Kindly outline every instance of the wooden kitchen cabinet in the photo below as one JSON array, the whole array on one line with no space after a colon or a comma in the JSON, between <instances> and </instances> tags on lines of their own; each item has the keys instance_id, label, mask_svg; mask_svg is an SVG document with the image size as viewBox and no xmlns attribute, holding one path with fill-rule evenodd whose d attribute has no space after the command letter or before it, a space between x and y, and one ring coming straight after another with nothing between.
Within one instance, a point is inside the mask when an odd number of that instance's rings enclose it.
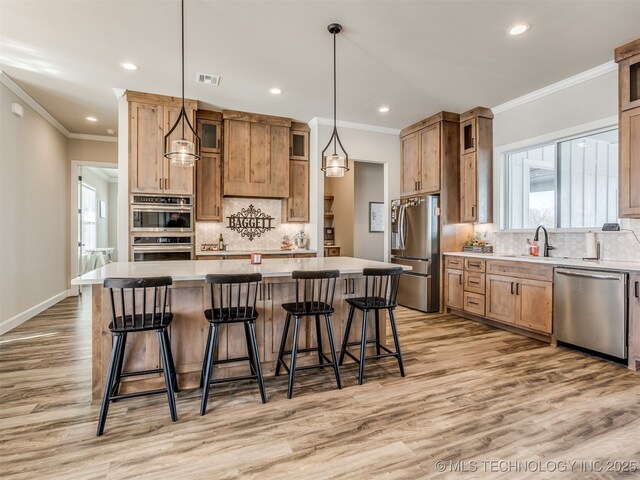
<instances>
[{"instance_id":1,"label":"wooden kitchen cabinet","mask_svg":"<svg viewBox=\"0 0 640 480\"><path fill-rule=\"evenodd\" d=\"M492 186L492 155L493 151L492 130L492 123L493 115L490 109L482 107L478 107L461 114L460 119L460 218L461 222L478 223L492 223L492 199L493 195Z\"/></svg>"},{"instance_id":2,"label":"wooden kitchen cabinet","mask_svg":"<svg viewBox=\"0 0 640 480\"><path fill-rule=\"evenodd\" d=\"M288 199L282 201L282 221L288 223L309 223L309 162L302 160L290 160L289 165L289 187L290 191Z\"/></svg>"},{"instance_id":3,"label":"wooden kitchen cabinet","mask_svg":"<svg viewBox=\"0 0 640 480\"><path fill-rule=\"evenodd\" d=\"M196 162L196 221L215 221L219 222L223 220L222 174L222 162L220 154L203 153L200 160Z\"/></svg>"},{"instance_id":4,"label":"wooden kitchen cabinet","mask_svg":"<svg viewBox=\"0 0 640 480\"><path fill-rule=\"evenodd\" d=\"M445 269L445 305L450 308L462 310L464 305L464 287L463 276L464 274L462 270L448 269Z\"/></svg>"},{"instance_id":5,"label":"wooden kitchen cabinet","mask_svg":"<svg viewBox=\"0 0 640 480\"><path fill-rule=\"evenodd\" d=\"M515 294L516 278L494 275L486 275L486 317L510 324L515 324L517 316L518 308L517 304L518 300Z\"/></svg>"},{"instance_id":6,"label":"wooden kitchen cabinet","mask_svg":"<svg viewBox=\"0 0 640 480\"><path fill-rule=\"evenodd\" d=\"M290 154L289 158L293 160L309 161L309 135L310 131L308 126L306 124L295 122L291 122L290 143Z\"/></svg>"},{"instance_id":7,"label":"wooden kitchen cabinet","mask_svg":"<svg viewBox=\"0 0 640 480\"><path fill-rule=\"evenodd\" d=\"M631 272L629 278L629 319L628 323L629 327L628 336L628 364L629 368L635 371L640 371L640 272Z\"/></svg>"},{"instance_id":8,"label":"wooden kitchen cabinet","mask_svg":"<svg viewBox=\"0 0 640 480\"><path fill-rule=\"evenodd\" d=\"M197 131L201 141L200 148L202 153L214 153L218 154L222 153L222 116L220 112L215 112L202 110L198 110L197 115Z\"/></svg>"},{"instance_id":9,"label":"wooden kitchen cabinet","mask_svg":"<svg viewBox=\"0 0 640 480\"><path fill-rule=\"evenodd\" d=\"M622 218L640 218L640 169L640 38L615 49L615 60L618 64L619 68L618 78L619 82L619 167L618 171L619 193L618 216Z\"/></svg>"},{"instance_id":10,"label":"wooden kitchen cabinet","mask_svg":"<svg viewBox=\"0 0 640 480\"><path fill-rule=\"evenodd\" d=\"M442 126L438 123L434 123L416 132L401 138L401 174L402 196L421 194L436 193L440 190L441 170L440 138Z\"/></svg>"},{"instance_id":11,"label":"wooden kitchen cabinet","mask_svg":"<svg viewBox=\"0 0 640 480\"><path fill-rule=\"evenodd\" d=\"M486 278L486 316L491 319L547 334L552 334L552 320L553 286L551 282L488 274Z\"/></svg>"},{"instance_id":12,"label":"wooden kitchen cabinet","mask_svg":"<svg viewBox=\"0 0 640 480\"><path fill-rule=\"evenodd\" d=\"M194 195L194 169L173 166L168 159L164 158L164 136L170 129L177 118L183 102L179 98L134 92L127 92L127 99L129 103L129 155L130 193L148 193L186 195ZM195 112L197 103L193 100L185 100L185 108L192 124L195 124ZM170 140L181 137L181 129L179 125L171 135ZM185 138L194 141L193 134L189 131L185 133Z\"/></svg>"},{"instance_id":13,"label":"wooden kitchen cabinet","mask_svg":"<svg viewBox=\"0 0 640 480\"><path fill-rule=\"evenodd\" d=\"M271 198L289 198L289 162L290 120L262 115L226 111L223 112L224 124L223 128L224 136L223 172L224 176L224 196ZM274 123L267 123L271 118Z\"/></svg>"},{"instance_id":14,"label":"wooden kitchen cabinet","mask_svg":"<svg viewBox=\"0 0 640 480\"><path fill-rule=\"evenodd\" d=\"M163 156L163 106L133 101L129 103L129 153L130 189L131 193L162 193L164 188L164 166L165 160Z\"/></svg>"}]
</instances>

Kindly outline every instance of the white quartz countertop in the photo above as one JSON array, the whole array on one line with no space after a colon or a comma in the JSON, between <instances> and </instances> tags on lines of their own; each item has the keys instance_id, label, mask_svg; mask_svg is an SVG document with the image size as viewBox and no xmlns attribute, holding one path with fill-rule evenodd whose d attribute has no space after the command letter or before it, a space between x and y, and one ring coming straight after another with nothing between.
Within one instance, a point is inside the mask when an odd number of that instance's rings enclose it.
<instances>
[{"instance_id":1,"label":"white quartz countertop","mask_svg":"<svg viewBox=\"0 0 640 480\"><path fill-rule=\"evenodd\" d=\"M264 256L286 254L284 255L299 254L313 254L317 253L317 250L305 249L281 250L265 250L256 249L252 250L240 250L208 251L196 251L196 256L221 256L230 255L228 256L237 255L248 255L252 253L260 253Z\"/></svg>"},{"instance_id":2,"label":"white quartz countertop","mask_svg":"<svg viewBox=\"0 0 640 480\"><path fill-rule=\"evenodd\" d=\"M486 259L491 260L500 260L524 262L550 265L556 267L572 267L585 268L599 270L609 270L633 272L640 272L640 262L605 260L587 260L559 257L536 257L527 255L507 254L496 254L465 252L446 252L444 255Z\"/></svg>"},{"instance_id":3,"label":"white quartz countertop","mask_svg":"<svg viewBox=\"0 0 640 480\"><path fill-rule=\"evenodd\" d=\"M83 275L72 280L72 285L102 284L105 278L132 278L162 276L171 276L174 281L183 281L204 280L206 274L248 273L259 272L265 277L290 277L293 270L308 270L306 271L338 269L342 275L362 273L364 268L382 268L397 267L401 265L349 257L321 257L319 258L297 258L263 259L262 265L251 265L249 260L194 260L143 262L119 262L111 263ZM411 267L402 266L406 271Z\"/></svg>"}]
</instances>

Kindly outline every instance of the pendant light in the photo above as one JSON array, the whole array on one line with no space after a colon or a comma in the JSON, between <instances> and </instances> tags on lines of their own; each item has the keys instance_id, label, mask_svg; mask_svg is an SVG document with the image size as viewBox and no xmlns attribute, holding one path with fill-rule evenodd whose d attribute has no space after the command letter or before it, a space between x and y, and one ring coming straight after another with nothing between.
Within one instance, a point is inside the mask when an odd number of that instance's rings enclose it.
<instances>
[{"instance_id":1,"label":"pendant light","mask_svg":"<svg viewBox=\"0 0 640 480\"><path fill-rule=\"evenodd\" d=\"M348 155L341 142L337 131L336 108L336 35L342 31L342 25L335 23L328 25L328 30L333 36L333 96L334 118L334 126L332 134L326 146L322 152L322 166L321 170L325 172L326 177L343 177L345 172L349 170L348 159ZM333 142L333 153L325 156L325 154ZM338 144L344 155L340 155L337 151Z\"/></svg>"},{"instance_id":2,"label":"pendant light","mask_svg":"<svg viewBox=\"0 0 640 480\"><path fill-rule=\"evenodd\" d=\"M196 160L200 160L200 140L189 119L185 109L184 82L184 0L181 0L181 9L182 49L181 53L182 69L182 105L180 113L175 123L164 138L164 157L168 158L173 166L193 167ZM169 139L174 130L178 127L181 123L181 138L172 141L169 149ZM195 144L185 138L185 123L192 132L196 142Z\"/></svg>"}]
</instances>

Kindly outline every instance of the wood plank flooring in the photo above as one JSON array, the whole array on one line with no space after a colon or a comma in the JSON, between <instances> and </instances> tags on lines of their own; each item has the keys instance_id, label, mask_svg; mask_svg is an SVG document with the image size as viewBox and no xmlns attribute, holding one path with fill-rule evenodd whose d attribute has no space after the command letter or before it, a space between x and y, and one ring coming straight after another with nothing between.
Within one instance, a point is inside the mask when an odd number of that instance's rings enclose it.
<instances>
[{"instance_id":1,"label":"wood plank flooring","mask_svg":"<svg viewBox=\"0 0 640 480\"><path fill-rule=\"evenodd\" d=\"M79 298L69 298L0 338L0 477L10 479L56 478L73 479L109 478L310 479L353 478L357 479L474 478L559 478L558 472L488 471L482 462L614 460L640 462L640 376L618 365L563 348L559 348L450 315L426 315L400 308L397 315L407 377L401 378L393 358L367 364L365 384L358 387L355 364L342 367L343 391L337 391L330 369L302 372L297 377L293 400L286 400L286 377L267 378L268 404L261 405L257 385L251 382L213 386L207 416L199 417L199 389L178 393L178 422L172 424L164 395L112 403L103 438L94 437L99 405L91 403L91 308L89 294ZM440 473L435 461L478 461L477 472L452 473L448 462ZM616 473L562 473L561 478L616 478Z\"/></svg>"}]
</instances>

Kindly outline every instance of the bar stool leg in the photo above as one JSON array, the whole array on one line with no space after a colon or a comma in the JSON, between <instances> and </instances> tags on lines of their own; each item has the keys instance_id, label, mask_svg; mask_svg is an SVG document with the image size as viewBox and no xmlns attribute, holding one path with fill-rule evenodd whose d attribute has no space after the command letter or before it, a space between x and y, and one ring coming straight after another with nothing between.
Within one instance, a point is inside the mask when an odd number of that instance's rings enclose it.
<instances>
[{"instance_id":1,"label":"bar stool leg","mask_svg":"<svg viewBox=\"0 0 640 480\"><path fill-rule=\"evenodd\" d=\"M325 315L326 326L327 330L331 353L332 362L336 379L338 389L342 389L340 374L337 359L331 321L331 315Z\"/></svg>"},{"instance_id":2,"label":"bar stool leg","mask_svg":"<svg viewBox=\"0 0 640 480\"><path fill-rule=\"evenodd\" d=\"M362 333L360 349L360 358L359 367L358 382L361 386L363 382L364 370L365 359L366 339L368 312L368 309L364 309L363 312Z\"/></svg>"},{"instance_id":3,"label":"bar stool leg","mask_svg":"<svg viewBox=\"0 0 640 480\"><path fill-rule=\"evenodd\" d=\"M401 375L403 378L405 375L400 347L397 331L395 319L393 309L389 309L389 313L391 326L394 340L395 348L397 355L398 362Z\"/></svg>"},{"instance_id":4,"label":"bar stool leg","mask_svg":"<svg viewBox=\"0 0 640 480\"><path fill-rule=\"evenodd\" d=\"M200 383L200 387L201 389L204 385L205 368L207 363L206 362L207 356L208 358L209 347L211 339L213 327L212 324L209 324L209 330L208 335L205 346L205 350L203 364L201 374Z\"/></svg>"},{"instance_id":5,"label":"bar stool leg","mask_svg":"<svg viewBox=\"0 0 640 480\"><path fill-rule=\"evenodd\" d=\"M350 307L346 328L344 334L339 361L339 365L342 367L346 351L349 336L355 309L355 308L352 304Z\"/></svg>"},{"instance_id":6,"label":"bar stool leg","mask_svg":"<svg viewBox=\"0 0 640 480\"><path fill-rule=\"evenodd\" d=\"M380 335L379 314L379 309L375 309L375 329L376 351L376 355L381 355L380 340Z\"/></svg>"},{"instance_id":7,"label":"bar stool leg","mask_svg":"<svg viewBox=\"0 0 640 480\"><path fill-rule=\"evenodd\" d=\"M114 334L114 343L112 349L111 356L106 379L105 380L105 385L102 403L99 418L98 426L96 436L102 436L108 412L109 405L111 398L111 393L113 386L113 381L115 377L116 363L117 363L118 353L122 339L120 334Z\"/></svg>"},{"instance_id":8,"label":"bar stool leg","mask_svg":"<svg viewBox=\"0 0 640 480\"><path fill-rule=\"evenodd\" d=\"M284 351L288 334L290 324L291 314L287 313L279 350L274 376L279 376L281 367L281 363L283 362Z\"/></svg>"},{"instance_id":9,"label":"bar stool leg","mask_svg":"<svg viewBox=\"0 0 640 480\"><path fill-rule=\"evenodd\" d=\"M211 324L212 331L210 336L210 340L208 346L207 355L205 359L203 389L203 394L201 402L201 407L200 414L201 416L205 415L210 387L210 384L213 366L213 361L218 332L218 326L214 324Z\"/></svg>"},{"instance_id":10,"label":"bar stool leg","mask_svg":"<svg viewBox=\"0 0 640 480\"><path fill-rule=\"evenodd\" d=\"M243 326L244 328L247 347L247 356L249 359L250 370L252 375L257 375L256 370L254 364L254 351L252 344L252 340L248 324L247 322L243 322Z\"/></svg>"},{"instance_id":11,"label":"bar stool leg","mask_svg":"<svg viewBox=\"0 0 640 480\"><path fill-rule=\"evenodd\" d=\"M255 365L255 370L258 380L262 403L267 403L267 397L259 355L256 333L255 332L255 323L251 322L248 326L252 347L252 358Z\"/></svg>"},{"instance_id":12,"label":"bar stool leg","mask_svg":"<svg viewBox=\"0 0 640 480\"><path fill-rule=\"evenodd\" d=\"M290 367L288 387L288 393L287 398L291 400L292 396L295 374L295 368L298 345L299 326L300 322L300 317L295 316L295 320L293 341L291 357L290 362Z\"/></svg>"},{"instance_id":13,"label":"bar stool leg","mask_svg":"<svg viewBox=\"0 0 640 480\"><path fill-rule=\"evenodd\" d=\"M161 349L163 369L164 376L168 400L171 416L173 422L177 421L177 416L175 398L173 386L172 370L173 370L169 352L170 346L168 342L168 336L165 335L165 329L156 331L158 332L159 341Z\"/></svg>"},{"instance_id":14,"label":"bar stool leg","mask_svg":"<svg viewBox=\"0 0 640 480\"><path fill-rule=\"evenodd\" d=\"M165 339L166 345L168 346L167 351L168 358L169 362L169 366L171 370L171 377L174 393L180 392L179 391L176 372L174 360L172 354L171 346L170 345L170 341L167 328L163 330L163 335Z\"/></svg>"},{"instance_id":15,"label":"bar stool leg","mask_svg":"<svg viewBox=\"0 0 640 480\"><path fill-rule=\"evenodd\" d=\"M319 315L315 315L316 333L317 338L318 358L319 364L323 364L324 363L324 359L322 355L323 351L322 341L322 337L320 327L320 320Z\"/></svg>"},{"instance_id":16,"label":"bar stool leg","mask_svg":"<svg viewBox=\"0 0 640 480\"><path fill-rule=\"evenodd\" d=\"M122 372L124 355L125 348L127 336L127 332L120 334L122 337L118 347L117 354L115 372L112 386L111 387L111 396L117 396L119 392L120 384L120 380Z\"/></svg>"}]
</instances>

